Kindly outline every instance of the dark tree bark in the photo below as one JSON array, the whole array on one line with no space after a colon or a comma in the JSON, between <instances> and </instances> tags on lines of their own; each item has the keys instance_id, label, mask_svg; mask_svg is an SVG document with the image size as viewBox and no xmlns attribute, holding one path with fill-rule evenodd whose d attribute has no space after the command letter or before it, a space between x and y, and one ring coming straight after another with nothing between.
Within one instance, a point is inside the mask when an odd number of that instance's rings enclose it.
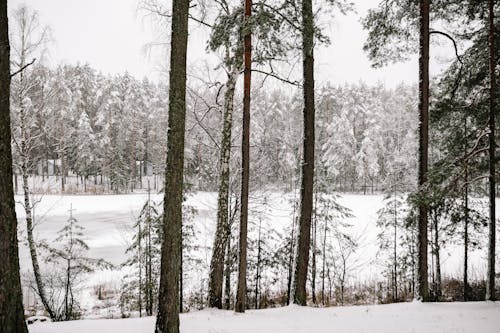
<instances>
[{"instance_id":1,"label":"dark tree bark","mask_svg":"<svg viewBox=\"0 0 500 333\"><path fill-rule=\"evenodd\" d=\"M153 288L154 284L152 272L153 268L152 261L153 257L152 250L152 233L151 206L151 197L150 180L148 179L147 183L148 195L147 222L146 229L147 227L146 250L147 254L146 259L146 284L145 288L146 306L146 316L153 316Z\"/></svg>"},{"instance_id":2,"label":"dark tree bark","mask_svg":"<svg viewBox=\"0 0 500 333\"><path fill-rule=\"evenodd\" d=\"M423 190L427 181L428 163L428 134L429 112L429 10L429 0L420 0L420 27L419 72L419 149L418 172L418 181L419 189ZM427 205L421 197L418 206L418 234L417 239L418 245L417 284L418 286L416 294L417 299L424 301L428 301L428 234L428 210Z\"/></svg>"},{"instance_id":3,"label":"dark tree bark","mask_svg":"<svg viewBox=\"0 0 500 333\"><path fill-rule=\"evenodd\" d=\"M317 206L317 194L316 192L315 208L314 219L312 222L312 231L313 235L312 246L312 254L311 277L311 288L312 300L313 304L317 304L316 293L316 279L317 263L316 259L317 243L317 215L316 210L318 209Z\"/></svg>"},{"instance_id":4,"label":"dark tree bark","mask_svg":"<svg viewBox=\"0 0 500 333\"><path fill-rule=\"evenodd\" d=\"M328 231L327 224L327 220L325 220L323 232L322 249L322 285L321 289L322 301L322 305L324 306L326 305L325 298L325 283L326 263L326 251L327 231ZM328 211L325 213L328 214Z\"/></svg>"},{"instance_id":5,"label":"dark tree bark","mask_svg":"<svg viewBox=\"0 0 500 333\"><path fill-rule=\"evenodd\" d=\"M394 246L393 250L394 258L393 267L394 275L393 277L394 291L393 299L395 303L396 302L398 301L398 295L397 274L397 262L398 264L397 255L397 235L398 237L397 231L398 221L397 200L397 186L395 183L394 188L394 228L393 239L394 243L393 246Z\"/></svg>"},{"instance_id":6,"label":"dark tree bark","mask_svg":"<svg viewBox=\"0 0 500 333\"><path fill-rule=\"evenodd\" d=\"M8 27L7 0L0 0L0 7L0 263L0 330L4 333L27 333L27 328L25 322L20 279L17 232L17 221L15 209L13 186L10 115L10 49Z\"/></svg>"},{"instance_id":7,"label":"dark tree bark","mask_svg":"<svg viewBox=\"0 0 500 333\"><path fill-rule=\"evenodd\" d=\"M435 301L439 301L441 297L442 292L441 291L441 280L442 282L441 273L440 248L439 239L439 218L437 210L433 217L434 239L434 252L436 269L435 290Z\"/></svg>"},{"instance_id":8,"label":"dark tree bark","mask_svg":"<svg viewBox=\"0 0 500 333\"><path fill-rule=\"evenodd\" d=\"M468 183L469 179L468 170L468 162L466 159L464 162L464 226L464 262L463 285L463 297L464 301L468 301L468 256L469 234L468 230L469 224L469 203L468 199L469 193L469 187ZM464 138L468 137L467 136L467 116L464 116ZM467 151L467 141L464 144L464 152Z\"/></svg>"},{"instance_id":9,"label":"dark tree bark","mask_svg":"<svg viewBox=\"0 0 500 333\"><path fill-rule=\"evenodd\" d=\"M302 25L303 81L304 107L303 114L304 120L302 176L300 213L298 243L294 281L294 304L306 305L307 296L306 289L311 232L311 220L313 201L315 129L314 75L314 21L312 4L312 0L302 0Z\"/></svg>"},{"instance_id":10,"label":"dark tree bark","mask_svg":"<svg viewBox=\"0 0 500 333\"><path fill-rule=\"evenodd\" d=\"M495 200L496 196L495 171L495 123L496 101L496 92L495 71L496 67L495 50L494 1L489 0L489 61L490 91L489 114L489 200L489 213L490 217L489 230L488 259L487 272L487 277L486 300L496 301L495 288L495 265L496 231Z\"/></svg>"},{"instance_id":11,"label":"dark tree bark","mask_svg":"<svg viewBox=\"0 0 500 333\"><path fill-rule=\"evenodd\" d=\"M172 21L169 96L169 100L167 144L167 155L165 175L165 187L163 222L163 235L161 259L161 267L157 317L155 333L179 333L179 282L181 257L182 219L183 185L185 131L186 97L186 65L188 30L188 22L189 0L173 0L172 9Z\"/></svg>"},{"instance_id":12,"label":"dark tree bark","mask_svg":"<svg viewBox=\"0 0 500 333\"><path fill-rule=\"evenodd\" d=\"M255 309L259 309L259 292L260 276L261 256L261 219L259 219L258 237L257 246L257 261L256 265L255 286Z\"/></svg>"},{"instance_id":13,"label":"dark tree bark","mask_svg":"<svg viewBox=\"0 0 500 333\"><path fill-rule=\"evenodd\" d=\"M233 111L233 104L236 82L240 66L235 66L228 76L228 80L226 86L221 148L220 153L220 174L218 198L217 219L217 224L210 267L209 286L209 307L221 309L223 304L222 297L222 291L224 267L224 260L227 238L228 221L229 207L228 203L229 199L229 185L230 171L229 166L231 150L231 139Z\"/></svg>"},{"instance_id":14,"label":"dark tree bark","mask_svg":"<svg viewBox=\"0 0 500 333\"><path fill-rule=\"evenodd\" d=\"M183 242L182 235L181 233L181 238L179 246L180 250L179 249L180 253L179 258L180 258L179 273L179 313L183 313L183 303L184 305L183 294L184 283L183 276L184 263Z\"/></svg>"},{"instance_id":15,"label":"dark tree bark","mask_svg":"<svg viewBox=\"0 0 500 333\"><path fill-rule=\"evenodd\" d=\"M247 26L244 38L244 89L243 112L242 145L242 161L241 184L241 196L239 248L239 263L238 278L237 293L235 305L235 312L244 312L246 307L246 294L247 290L246 281L247 259L247 235L248 213L249 170L250 146L250 104L251 82L251 60L252 38L251 31ZM245 20L247 23L251 16L252 0L245 0Z\"/></svg>"},{"instance_id":16,"label":"dark tree bark","mask_svg":"<svg viewBox=\"0 0 500 333\"><path fill-rule=\"evenodd\" d=\"M290 303L291 298L292 280L293 266L293 262L295 243L295 226L296 214L295 201L294 204L294 208L290 241L289 255L288 266L287 290L287 305L291 304Z\"/></svg>"}]
</instances>

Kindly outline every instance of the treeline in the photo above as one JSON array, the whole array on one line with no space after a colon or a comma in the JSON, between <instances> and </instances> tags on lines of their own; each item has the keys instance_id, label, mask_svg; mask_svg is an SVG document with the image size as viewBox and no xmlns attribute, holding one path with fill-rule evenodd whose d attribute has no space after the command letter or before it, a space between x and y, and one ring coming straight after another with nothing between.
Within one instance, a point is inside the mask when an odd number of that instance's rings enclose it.
<instances>
[{"instance_id":1,"label":"treeline","mask_svg":"<svg viewBox=\"0 0 500 333\"><path fill-rule=\"evenodd\" d=\"M65 192L128 192L147 187L143 177L157 175L159 179L154 183L156 190L160 189L165 164L166 142L167 117L164 111L167 99L165 86L145 79L138 80L128 74L105 76L86 65L64 65L53 69L40 65L35 65L13 80L11 106L15 175L22 176L24 162L27 174L45 180L48 176L58 177L60 188L50 190ZM383 190L393 177L405 176L405 189L410 190L414 185L412 174L416 162L410 151L414 150L416 133L415 120L416 114L412 99L415 92L415 87L402 85L394 89L356 84L335 87L328 84L317 92L318 111L316 151L318 155L317 178L332 190L372 192ZM260 184L290 191L297 178L301 151L300 138L300 111L302 107L298 92L292 93L277 89L269 92L256 90L251 135L255 146L251 159L256 168L252 172L252 178ZM219 93L216 89L192 88L187 100L186 174L197 190L213 191L217 189L218 155L221 138L220 127L222 107L214 100ZM238 168L238 151L233 150L232 169ZM234 127L232 146L240 133L240 128Z\"/></svg>"}]
</instances>

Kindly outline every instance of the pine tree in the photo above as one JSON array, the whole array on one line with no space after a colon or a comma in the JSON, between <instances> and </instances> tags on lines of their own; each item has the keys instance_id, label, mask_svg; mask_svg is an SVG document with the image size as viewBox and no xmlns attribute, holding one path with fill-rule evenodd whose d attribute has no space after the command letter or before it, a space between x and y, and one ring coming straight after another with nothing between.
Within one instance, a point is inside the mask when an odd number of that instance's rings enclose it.
<instances>
[{"instance_id":1,"label":"pine tree","mask_svg":"<svg viewBox=\"0 0 500 333\"><path fill-rule=\"evenodd\" d=\"M422 192L427 182L428 162L428 135L429 113L429 9L429 0L420 0L420 26L419 71L419 147L418 182L419 188ZM417 298L427 302L428 298L428 277L427 266L428 240L427 233L428 223L427 219L428 209L424 198L421 198L418 207L418 279Z\"/></svg>"},{"instance_id":2,"label":"pine tree","mask_svg":"<svg viewBox=\"0 0 500 333\"><path fill-rule=\"evenodd\" d=\"M245 6L244 11L245 15L244 28L244 82L243 105L242 142L241 152L242 164L241 178L240 213L239 255L237 293L235 305L235 311L240 313L245 312L246 306L247 280L247 236L248 214L248 198L250 170L250 112L252 60L252 28L250 24L250 20L252 15L252 0L245 0Z\"/></svg>"},{"instance_id":3,"label":"pine tree","mask_svg":"<svg viewBox=\"0 0 500 333\"><path fill-rule=\"evenodd\" d=\"M302 0L302 39L303 65L304 107L303 111L304 121L304 130L303 153L301 197L299 227L298 244L295 273L294 278L294 304L306 305L306 286L309 257L311 220L313 201L314 151L315 149L315 113L314 90L314 22L312 0Z\"/></svg>"},{"instance_id":4,"label":"pine tree","mask_svg":"<svg viewBox=\"0 0 500 333\"><path fill-rule=\"evenodd\" d=\"M489 118L488 123L489 133L488 137L489 145L489 181L489 215L490 219L489 224L489 239L488 254L487 277L486 300L495 301L496 297L495 280L496 230L495 202L496 198L495 166L497 162L495 156L496 143L495 138L495 114L497 113L496 88L496 76L495 71L496 67L495 30L495 25L494 0L488 0L489 8L489 75L490 85L489 108Z\"/></svg>"},{"instance_id":5,"label":"pine tree","mask_svg":"<svg viewBox=\"0 0 500 333\"><path fill-rule=\"evenodd\" d=\"M179 284L182 238L182 212L183 190L184 147L186 105L185 99L186 93L186 65L189 0L174 0L172 6L172 25L170 67L169 104L168 120L169 124L167 158L165 173L165 186L164 209L162 225L162 245L160 283L158 301L158 311L155 329L156 333L179 333Z\"/></svg>"}]
</instances>

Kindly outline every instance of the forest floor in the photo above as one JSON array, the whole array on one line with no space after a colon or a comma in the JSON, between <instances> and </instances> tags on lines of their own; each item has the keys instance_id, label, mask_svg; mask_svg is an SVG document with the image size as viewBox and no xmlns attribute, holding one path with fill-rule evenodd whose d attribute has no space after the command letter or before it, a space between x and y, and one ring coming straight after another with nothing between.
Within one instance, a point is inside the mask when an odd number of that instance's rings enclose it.
<instances>
[{"instance_id":1,"label":"forest floor","mask_svg":"<svg viewBox=\"0 0 500 333\"><path fill-rule=\"evenodd\" d=\"M295 333L326 332L353 333L468 333L498 333L500 325L500 303L485 302L479 303L432 303L426 304L413 302L385 305L346 307L316 308L292 306L274 309L248 311L244 314L236 314L230 311L205 310L181 314L181 333L255 333ZM121 333L154 332L155 317L144 318L105 320L87 320L57 323L42 323L30 325L29 333L81 333L96 332Z\"/></svg>"}]
</instances>

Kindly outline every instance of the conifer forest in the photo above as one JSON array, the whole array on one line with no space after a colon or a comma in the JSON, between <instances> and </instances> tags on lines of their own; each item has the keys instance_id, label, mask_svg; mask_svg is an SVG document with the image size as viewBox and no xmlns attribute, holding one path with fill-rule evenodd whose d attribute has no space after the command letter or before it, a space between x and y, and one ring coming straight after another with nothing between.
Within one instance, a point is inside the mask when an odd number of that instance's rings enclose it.
<instances>
[{"instance_id":1,"label":"conifer forest","mask_svg":"<svg viewBox=\"0 0 500 333\"><path fill-rule=\"evenodd\" d=\"M500 2L493 0L112 0L67 1L0 0L0 333L134 332L181 333L426 332L500 332L499 184L500 180Z\"/></svg>"}]
</instances>

